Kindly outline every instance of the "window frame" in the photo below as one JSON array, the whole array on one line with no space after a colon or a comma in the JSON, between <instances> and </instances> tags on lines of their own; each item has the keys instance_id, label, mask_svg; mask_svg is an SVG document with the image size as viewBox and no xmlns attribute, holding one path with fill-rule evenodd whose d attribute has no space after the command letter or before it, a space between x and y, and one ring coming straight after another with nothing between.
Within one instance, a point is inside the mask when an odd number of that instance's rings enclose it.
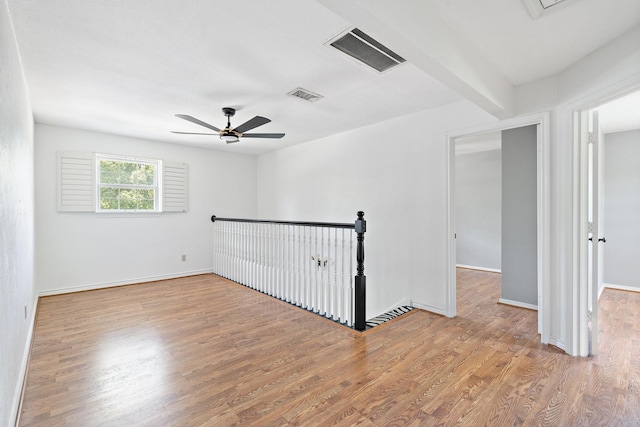
<instances>
[{"instance_id":1,"label":"window frame","mask_svg":"<svg viewBox=\"0 0 640 427\"><path fill-rule=\"evenodd\" d=\"M95 153L95 186L96 190L95 203L95 212L102 214L128 214L161 213L163 210L162 184L163 168L163 161L159 159L154 159ZM133 163L145 165L151 165L155 167L153 185L143 184L123 184L101 183L101 161L109 161L127 163ZM154 190L154 209L103 209L101 206L101 189L105 187L111 188L126 189Z\"/></svg>"}]
</instances>

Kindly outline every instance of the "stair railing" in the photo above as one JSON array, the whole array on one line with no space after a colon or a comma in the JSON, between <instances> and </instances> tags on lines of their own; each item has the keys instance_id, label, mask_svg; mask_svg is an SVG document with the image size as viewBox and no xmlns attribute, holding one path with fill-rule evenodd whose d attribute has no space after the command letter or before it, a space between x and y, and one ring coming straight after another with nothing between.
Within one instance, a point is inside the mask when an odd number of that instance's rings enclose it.
<instances>
[{"instance_id":1,"label":"stair railing","mask_svg":"<svg viewBox=\"0 0 640 427\"><path fill-rule=\"evenodd\" d=\"M364 235L366 228L364 213L360 211L354 223L337 223L261 220L211 217L214 227L213 273L361 331L366 328L366 277L364 273ZM355 237L357 275L353 277L353 257L354 235Z\"/></svg>"}]
</instances>

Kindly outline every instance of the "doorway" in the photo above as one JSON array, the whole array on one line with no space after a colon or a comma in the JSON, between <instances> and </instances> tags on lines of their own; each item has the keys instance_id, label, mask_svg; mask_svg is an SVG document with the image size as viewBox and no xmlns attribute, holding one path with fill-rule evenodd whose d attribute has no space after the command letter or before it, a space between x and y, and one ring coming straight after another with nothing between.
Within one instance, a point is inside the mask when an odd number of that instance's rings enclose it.
<instances>
[{"instance_id":1,"label":"doorway","mask_svg":"<svg viewBox=\"0 0 640 427\"><path fill-rule=\"evenodd\" d=\"M447 230L448 234L447 257L448 266L447 273L446 315L453 318L456 314L456 229L455 194L455 144L457 139L471 136L520 128L533 125L537 129L535 178L536 182L535 198L536 244L536 281L538 316L538 329L543 343L547 343L549 310L547 306L549 291L548 281L549 269L549 176L550 172L549 153L549 119L548 114L542 113L534 115L507 120L469 130L452 133L448 135L447 205Z\"/></svg>"},{"instance_id":2,"label":"doorway","mask_svg":"<svg viewBox=\"0 0 640 427\"><path fill-rule=\"evenodd\" d=\"M583 110L577 119L581 128L580 141L586 161L587 173L582 175L581 187L587 189L586 207L588 239L583 240L585 254L587 301L585 324L582 329L586 335L586 349L583 341L581 353L586 356L598 354L599 333L598 322L598 302L605 287L613 289L640 292L640 270L636 266L636 258L640 251L640 228L636 219L640 203L640 194L637 190L640 186L640 118L637 113L640 109L640 92L635 92L589 110Z\"/></svg>"},{"instance_id":3,"label":"doorway","mask_svg":"<svg viewBox=\"0 0 640 427\"><path fill-rule=\"evenodd\" d=\"M518 307L537 310L536 185L536 167L537 125L530 125L476 136L457 138L455 142L456 155L455 164L455 203L456 267L500 273L496 280L499 286L497 302ZM456 282L456 292L461 290Z\"/></svg>"}]
</instances>

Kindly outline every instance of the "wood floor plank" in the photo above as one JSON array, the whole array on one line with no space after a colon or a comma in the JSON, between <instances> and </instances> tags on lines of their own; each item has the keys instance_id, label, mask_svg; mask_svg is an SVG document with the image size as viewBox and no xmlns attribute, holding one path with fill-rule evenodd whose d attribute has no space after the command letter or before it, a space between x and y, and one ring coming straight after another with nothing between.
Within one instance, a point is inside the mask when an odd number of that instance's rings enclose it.
<instances>
[{"instance_id":1,"label":"wood floor plank","mask_svg":"<svg viewBox=\"0 0 640 427\"><path fill-rule=\"evenodd\" d=\"M640 293L605 290L600 303L600 354L591 358L573 358L539 342L536 311L499 304L500 274L458 269L457 280L458 317L451 319L417 309L362 334L211 274L207 275L40 298L24 398L20 426L249 426L334 425L344 426L527 425L640 425Z\"/></svg>"}]
</instances>

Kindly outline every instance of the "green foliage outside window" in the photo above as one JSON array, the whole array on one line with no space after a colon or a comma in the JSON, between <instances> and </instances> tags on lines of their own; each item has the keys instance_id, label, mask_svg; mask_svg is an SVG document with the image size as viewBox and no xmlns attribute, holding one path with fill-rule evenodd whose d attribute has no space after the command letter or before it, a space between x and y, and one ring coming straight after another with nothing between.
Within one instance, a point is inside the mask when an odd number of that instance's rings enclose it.
<instances>
[{"instance_id":1,"label":"green foliage outside window","mask_svg":"<svg viewBox=\"0 0 640 427\"><path fill-rule=\"evenodd\" d=\"M123 210L152 211L156 209L156 185L157 165L152 163L100 159L100 210Z\"/></svg>"}]
</instances>

